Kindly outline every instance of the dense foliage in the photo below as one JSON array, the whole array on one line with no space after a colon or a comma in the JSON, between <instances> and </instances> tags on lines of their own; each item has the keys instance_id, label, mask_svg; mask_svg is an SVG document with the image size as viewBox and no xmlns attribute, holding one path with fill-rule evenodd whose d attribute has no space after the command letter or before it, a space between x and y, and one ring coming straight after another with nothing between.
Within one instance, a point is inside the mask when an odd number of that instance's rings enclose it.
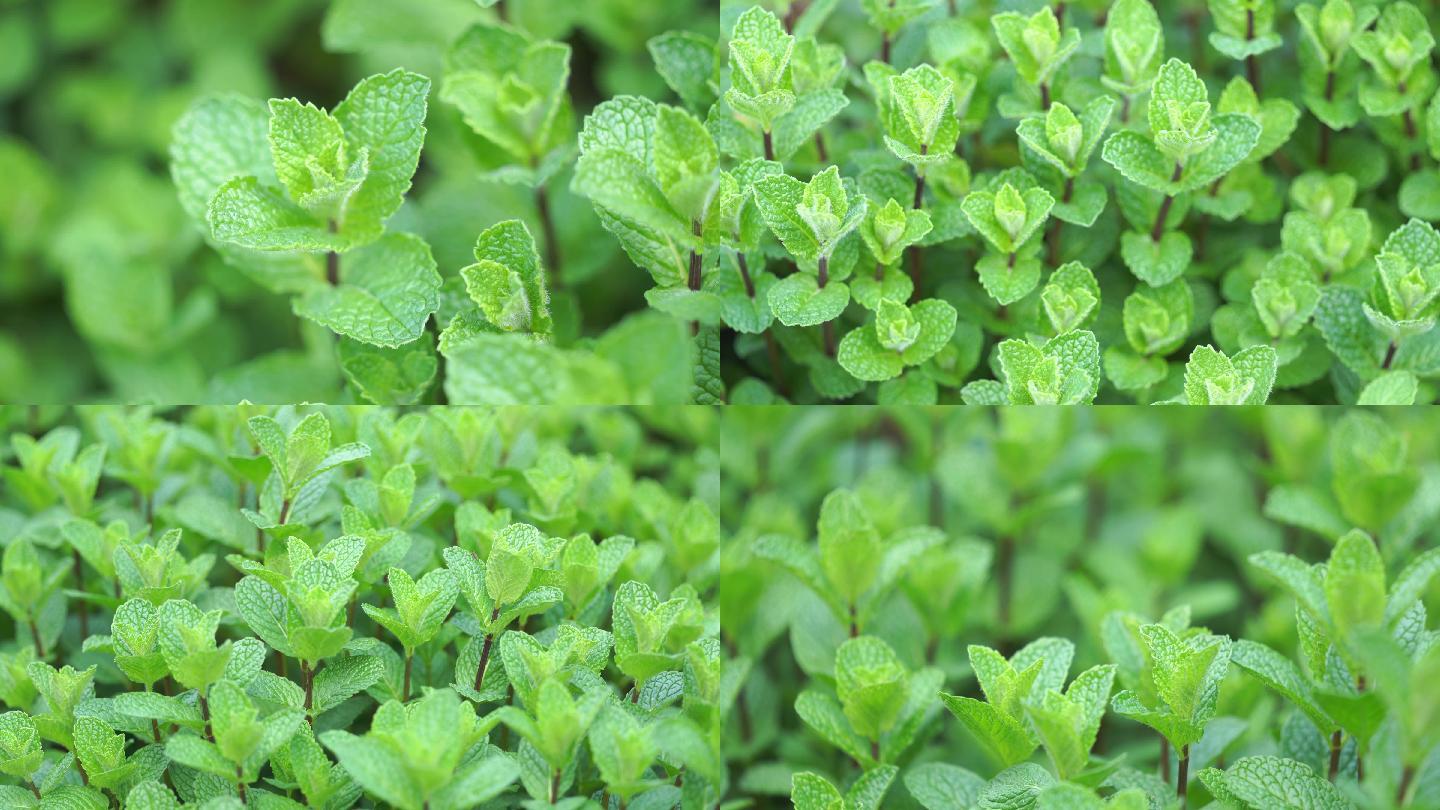
<instances>
[{"instance_id":1,"label":"dense foliage","mask_svg":"<svg viewBox=\"0 0 1440 810\"><path fill-rule=\"evenodd\" d=\"M722 638L741 689L725 723L725 749L737 794L813 809L1126 808L1340 808L1440 807L1440 646L1427 614L1440 566L1440 431L1428 410L1244 409L1195 415L1181 409L731 409L722 430Z\"/></svg>"},{"instance_id":2,"label":"dense foliage","mask_svg":"<svg viewBox=\"0 0 1440 810\"><path fill-rule=\"evenodd\" d=\"M742 0L722 6L727 88L706 119L721 157L721 263L746 276L765 317L725 315L744 374L767 383L766 392L743 383L747 402L779 393L802 400L1010 404L1110 401L1258 404L1268 401L1407 404L1433 399L1437 248L1437 120L1430 12L1406 2L1231 0L1196 2L959 3L921 0L755 4ZM784 359L766 358L765 342L778 342Z\"/></svg>"},{"instance_id":3,"label":"dense foliage","mask_svg":"<svg viewBox=\"0 0 1440 810\"><path fill-rule=\"evenodd\" d=\"M995 3L924 0L670 0L659 2L285 0L158 3L73 0L5 8L0 39L1 168L10 189L0 214L0 398L58 402L105 393L157 402L320 401L503 403L855 402L1000 404L1117 402L1409 404L1433 400L1440 369L1440 232L1440 116L1429 5L1371 0Z\"/></svg>"},{"instance_id":4,"label":"dense foliage","mask_svg":"<svg viewBox=\"0 0 1440 810\"><path fill-rule=\"evenodd\" d=\"M0 805L16 808L291 808L714 807L726 788L719 743L723 691L718 624L717 414L704 409L673 409L663 414L612 410L304 408L200 408L173 414L99 406L72 411L0 409L0 419L12 432L0 458L0 606L4 612L0 664Z\"/></svg>"},{"instance_id":5,"label":"dense foliage","mask_svg":"<svg viewBox=\"0 0 1440 810\"><path fill-rule=\"evenodd\" d=\"M651 3L494 0L164 0L66 0L42 3L3 0L0 9L0 402L68 403L98 398L159 403L413 402L450 400L508 403L554 400L689 402L700 357L686 323L646 312L643 281L584 200L569 192L579 121L599 100L622 94L662 97L669 91L645 45L667 31L715 31L715 14L697 0ZM446 350L478 332L488 333L465 358ZM208 207L220 195L213 225Z\"/></svg>"}]
</instances>

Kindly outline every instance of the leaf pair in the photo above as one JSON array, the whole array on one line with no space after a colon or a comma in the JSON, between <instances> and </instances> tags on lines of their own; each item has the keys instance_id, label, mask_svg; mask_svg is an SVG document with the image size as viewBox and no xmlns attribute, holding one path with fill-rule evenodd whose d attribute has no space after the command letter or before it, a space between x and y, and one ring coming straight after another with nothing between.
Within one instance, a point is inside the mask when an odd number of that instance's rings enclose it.
<instances>
[{"instance_id":1,"label":"leaf pair","mask_svg":"<svg viewBox=\"0 0 1440 810\"><path fill-rule=\"evenodd\" d=\"M382 704L375 714L368 733L360 736L340 729L320 733L320 742L335 753L341 765L369 793L397 807L412 810L424 807L458 810L491 799L505 790L519 776L519 768L510 757L493 753L484 745L474 748L494 723L483 724L476 719L472 704L462 700L451 690L436 690L406 706L394 700Z\"/></svg>"},{"instance_id":2,"label":"leaf pair","mask_svg":"<svg viewBox=\"0 0 1440 810\"><path fill-rule=\"evenodd\" d=\"M1003 769L1027 759L1037 746L1043 745L1061 779L1073 778L1086 769L1109 696L1116 668L1113 664L1099 665L1080 674L1062 692L1073 655L1073 645L1064 639L1042 638L1028 644L1008 660L987 646L970 645L969 656L985 700L941 693L941 700Z\"/></svg>"},{"instance_id":3,"label":"leaf pair","mask_svg":"<svg viewBox=\"0 0 1440 810\"><path fill-rule=\"evenodd\" d=\"M408 234L384 234L384 222L397 211L411 183L425 134L426 99L431 85L426 77L398 70L362 80L332 113L294 99L272 100L269 109L232 95L202 98L176 123L171 170L186 209L231 260L274 291L300 294L294 304L297 313L363 343L391 347L413 342L439 303L440 278L427 244Z\"/></svg>"},{"instance_id":4,"label":"leaf pair","mask_svg":"<svg viewBox=\"0 0 1440 810\"><path fill-rule=\"evenodd\" d=\"M1133 690L1127 689L1116 694L1110 704L1114 711L1155 729L1178 751L1200 740L1215 711L1219 687L1228 670L1231 652L1231 639L1194 629L1179 634L1164 624L1151 624L1140 627L1140 636L1153 667L1151 674L1155 688L1155 700L1149 703Z\"/></svg>"}]
</instances>

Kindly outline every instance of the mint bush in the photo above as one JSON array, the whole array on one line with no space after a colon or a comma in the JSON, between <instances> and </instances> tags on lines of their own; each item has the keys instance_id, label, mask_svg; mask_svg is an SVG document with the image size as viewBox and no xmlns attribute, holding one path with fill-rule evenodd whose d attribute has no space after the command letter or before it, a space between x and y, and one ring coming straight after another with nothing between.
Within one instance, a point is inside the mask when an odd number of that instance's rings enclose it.
<instances>
[{"instance_id":1,"label":"mint bush","mask_svg":"<svg viewBox=\"0 0 1440 810\"><path fill-rule=\"evenodd\" d=\"M203 407L164 413L110 406L37 412L6 406L0 413L9 441L0 455L0 600L8 641L0 647L0 794L6 807L347 807L456 808L514 806L714 808L729 789L721 752L722 710L728 695L718 634L717 417L711 410L388 409L376 407Z\"/></svg>"},{"instance_id":2,"label":"mint bush","mask_svg":"<svg viewBox=\"0 0 1440 810\"><path fill-rule=\"evenodd\" d=\"M1239 409L1198 420L1176 409L785 409L734 407L723 415L721 642L732 651L737 688L725 725L725 752L739 799L807 808L1288 807L1365 808L1431 807L1435 802L1435 649L1428 611L1437 593L1440 441L1427 410Z\"/></svg>"},{"instance_id":3,"label":"mint bush","mask_svg":"<svg viewBox=\"0 0 1440 810\"><path fill-rule=\"evenodd\" d=\"M1421 3L1348 0L974 4L935 0L737 0L572 6L550 0L419 0L402 11L372 0L219 0L201 9L177 0L126 13L68 14L65 7L17 10L1 24L0 99L7 101L0 167L14 189L0 215L0 402L69 402L87 398L173 403L576 404L1420 403L1434 401L1440 144L1432 14Z\"/></svg>"}]
</instances>

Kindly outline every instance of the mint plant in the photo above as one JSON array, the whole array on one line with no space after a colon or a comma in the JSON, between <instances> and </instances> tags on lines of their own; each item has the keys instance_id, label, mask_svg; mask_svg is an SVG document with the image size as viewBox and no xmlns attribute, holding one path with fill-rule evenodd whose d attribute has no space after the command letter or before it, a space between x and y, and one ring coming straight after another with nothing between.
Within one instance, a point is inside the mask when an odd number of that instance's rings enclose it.
<instances>
[{"instance_id":1,"label":"mint plant","mask_svg":"<svg viewBox=\"0 0 1440 810\"><path fill-rule=\"evenodd\" d=\"M737 696L725 723L726 753L742 800L812 807L1372 807L1425 807L1432 784L1434 667L1427 606L1434 600L1436 501L1417 481L1434 481L1433 426L1424 410L1231 409L1199 422L1174 408L1074 410L1005 408L984 415L964 409L865 408L811 410L739 407L725 413L727 450L722 485L722 643L737 651ZM792 469L825 470L819 481L786 474Z\"/></svg>"},{"instance_id":2,"label":"mint plant","mask_svg":"<svg viewBox=\"0 0 1440 810\"><path fill-rule=\"evenodd\" d=\"M1435 103L1434 34L1422 3L1345 0L1210 0L1177 9L1147 0L999 5L913 0L674 3L642 13L621 2L575 10L497 0L464 5L427 0L410 15L363 0L337 0L316 16L296 0L270 0L253 31L235 34L243 15L226 1L201 11L173 1L64 28L52 48L16 47L0 88L12 108L0 168L16 189L0 217L0 402L497 404L912 404L1245 402L1406 405L1435 399L1423 237L1382 238L1440 220L1440 104ZM825 185L837 222L791 215L809 183L830 176ZM47 15L26 10L0 29L5 41L34 43ZM1204 380L1236 376L1210 396Z\"/></svg>"},{"instance_id":3,"label":"mint plant","mask_svg":"<svg viewBox=\"0 0 1440 810\"><path fill-rule=\"evenodd\" d=\"M528 409L391 410L372 407L198 407L161 415L119 406L48 410L39 436L16 432L0 466L18 485L0 489L7 538L0 580L12 618L0 657L0 794L6 807L213 806L470 808L494 804L714 808L730 792L719 739L730 691L722 675L727 655L717 642L718 519L711 505L717 448L713 412L602 411L548 414ZM621 448L628 437L675 430L673 452ZM24 430L29 411L4 408L0 423ZM174 441L173 452L140 453L161 432ZM592 453L599 436L613 453ZM34 467L41 447L53 461Z\"/></svg>"}]
</instances>

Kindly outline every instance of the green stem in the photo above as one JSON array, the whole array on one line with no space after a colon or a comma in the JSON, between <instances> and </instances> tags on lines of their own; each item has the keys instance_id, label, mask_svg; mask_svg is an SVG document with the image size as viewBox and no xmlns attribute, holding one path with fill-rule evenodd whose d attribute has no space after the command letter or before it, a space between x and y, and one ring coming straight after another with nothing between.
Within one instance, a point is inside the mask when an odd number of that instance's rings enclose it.
<instances>
[{"instance_id":1,"label":"green stem","mask_svg":"<svg viewBox=\"0 0 1440 810\"><path fill-rule=\"evenodd\" d=\"M408 702L410 692L412 675L413 655L412 651L406 649L405 663L403 681L402 698L402 702Z\"/></svg>"}]
</instances>

